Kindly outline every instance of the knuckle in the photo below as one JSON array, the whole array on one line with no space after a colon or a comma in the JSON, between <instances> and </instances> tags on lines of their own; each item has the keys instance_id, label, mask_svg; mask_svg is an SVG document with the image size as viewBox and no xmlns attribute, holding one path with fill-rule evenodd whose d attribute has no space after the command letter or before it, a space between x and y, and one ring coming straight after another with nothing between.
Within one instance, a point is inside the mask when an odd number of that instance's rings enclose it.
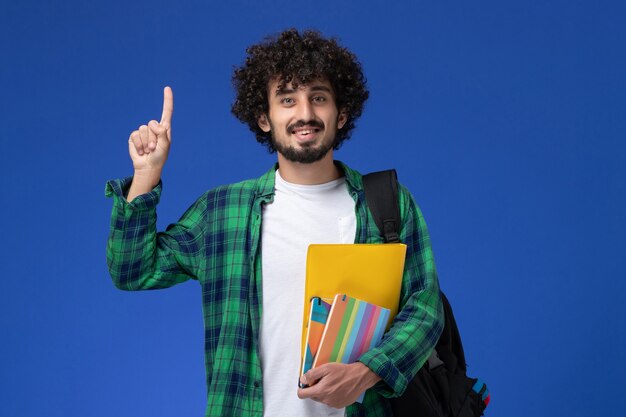
<instances>
[{"instance_id":1,"label":"knuckle","mask_svg":"<svg viewBox=\"0 0 626 417\"><path fill-rule=\"evenodd\" d=\"M150 131L150 132L154 134L159 135L163 134L166 130L165 128L164 128L159 124L155 122L153 125L151 121L151 124L149 125Z\"/></svg>"}]
</instances>

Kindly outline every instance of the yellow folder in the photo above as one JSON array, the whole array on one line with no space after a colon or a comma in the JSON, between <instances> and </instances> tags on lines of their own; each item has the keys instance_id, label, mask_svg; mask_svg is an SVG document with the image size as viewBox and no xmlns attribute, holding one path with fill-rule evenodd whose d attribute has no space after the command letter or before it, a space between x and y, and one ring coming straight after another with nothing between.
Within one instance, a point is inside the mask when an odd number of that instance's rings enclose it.
<instances>
[{"instance_id":1,"label":"yellow folder","mask_svg":"<svg viewBox=\"0 0 626 417\"><path fill-rule=\"evenodd\" d=\"M406 253L406 245L402 244L311 244L308 249L306 265L306 279L304 299L304 310L302 326L302 355L304 355L310 300L314 297L332 300L336 294L341 293L389 309L391 318L395 317L398 311L400 293Z\"/></svg>"}]
</instances>

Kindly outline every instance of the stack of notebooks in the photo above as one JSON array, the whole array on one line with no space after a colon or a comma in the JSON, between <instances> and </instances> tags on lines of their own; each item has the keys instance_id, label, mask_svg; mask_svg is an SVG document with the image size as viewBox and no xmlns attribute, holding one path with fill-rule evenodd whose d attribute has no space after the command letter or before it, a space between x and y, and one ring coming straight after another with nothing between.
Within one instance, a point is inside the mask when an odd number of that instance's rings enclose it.
<instances>
[{"instance_id":1,"label":"stack of notebooks","mask_svg":"<svg viewBox=\"0 0 626 417\"><path fill-rule=\"evenodd\" d=\"M357 361L362 354L375 347L381 340L390 319L390 310L349 296L345 294L337 294L331 304L318 297L312 298L305 349L302 365L301 376L310 369L327 363L336 362L348 364Z\"/></svg>"},{"instance_id":2,"label":"stack of notebooks","mask_svg":"<svg viewBox=\"0 0 626 417\"><path fill-rule=\"evenodd\" d=\"M317 297L322 298L329 306L336 294L347 294L352 297L389 309L391 317L395 317L398 311L406 248L405 244L311 244L308 249L307 258L305 291L303 301L301 357L305 358L305 348L308 331L309 314L312 308L311 301Z\"/></svg>"},{"instance_id":3,"label":"stack of notebooks","mask_svg":"<svg viewBox=\"0 0 626 417\"><path fill-rule=\"evenodd\" d=\"M306 277L302 323L302 357L301 376L310 369L330 362L351 363L357 361L362 354L375 347L381 340L385 332L398 312L406 249L405 244L310 244L307 254ZM358 401L362 401L363 394Z\"/></svg>"}]
</instances>

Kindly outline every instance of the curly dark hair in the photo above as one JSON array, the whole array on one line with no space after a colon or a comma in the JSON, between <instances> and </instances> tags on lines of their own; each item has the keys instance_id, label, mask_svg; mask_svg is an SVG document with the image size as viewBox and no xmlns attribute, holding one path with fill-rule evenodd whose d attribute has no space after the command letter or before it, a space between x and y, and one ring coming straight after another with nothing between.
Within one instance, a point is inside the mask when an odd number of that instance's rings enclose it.
<instances>
[{"instance_id":1,"label":"curly dark hair","mask_svg":"<svg viewBox=\"0 0 626 417\"><path fill-rule=\"evenodd\" d=\"M268 37L262 42L246 49L247 57L244 65L235 69L232 78L233 85L236 91L236 98L231 109L232 113L242 122L248 125L259 143L266 145L270 153L277 151L272 144L271 133L262 131L257 123L259 116L269 113L269 103L267 93L268 83L278 77L280 89L291 82L294 88L318 79L328 79L334 91L335 101L338 109L345 109L348 119L344 126L338 130L333 149L338 149L345 140L349 138L356 121L362 113L364 104L369 95L361 66L354 54L338 44L335 38L326 39L316 30L307 30L301 34L295 29L289 29L274 37Z\"/></svg>"}]
</instances>

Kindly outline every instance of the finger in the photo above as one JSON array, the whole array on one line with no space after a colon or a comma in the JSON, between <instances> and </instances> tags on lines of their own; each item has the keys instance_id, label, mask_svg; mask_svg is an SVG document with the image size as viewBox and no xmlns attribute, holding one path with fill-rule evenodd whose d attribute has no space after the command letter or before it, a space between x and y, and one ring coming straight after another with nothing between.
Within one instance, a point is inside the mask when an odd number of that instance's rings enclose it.
<instances>
[{"instance_id":1,"label":"finger","mask_svg":"<svg viewBox=\"0 0 626 417\"><path fill-rule=\"evenodd\" d=\"M168 86L164 88L163 111L162 110L161 124L167 129L171 128L171 123L173 111L173 90Z\"/></svg>"},{"instance_id":2,"label":"finger","mask_svg":"<svg viewBox=\"0 0 626 417\"><path fill-rule=\"evenodd\" d=\"M301 399L311 398L312 399L317 399L319 396L318 390L314 387L310 387L308 388L299 388L297 391L297 396Z\"/></svg>"},{"instance_id":3,"label":"finger","mask_svg":"<svg viewBox=\"0 0 626 417\"><path fill-rule=\"evenodd\" d=\"M142 145L142 149L144 153L150 153L149 146L148 148L149 138L148 127L145 125L141 125L138 130L139 130L139 134Z\"/></svg>"},{"instance_id":4,"label":"finger","mask_svg":"<svg viewBox=\"0 0 626 417\"><path fill-rule=\"evenodd\" d=\"M325 370L324 365L321 366L323 367L313 368L308 371L301 377L301 381L303 384L311 386L315 384L325 373L324 368Z\"/></svg>"},{"instance_id":5,"label":"finger","mask_svg":"<svg viewBox=\"0 0 626 417\"><path fill-rule=\"evenodd\" d=\"M141 142L140 135L138 130L134 130L131 134L129 138L129 141L131 148L135 150L135 152L139 155L143 155L143 146Z\"/></svg>"},{"instance_id":6,"label":"finger","mask_svg":"<svg viewBox=\"0 0 626 417\"><path fill-rule=\"evenodd\" d=\"M168 140L167 129L157 122L158 121L153 120L148 123L148 125L149 129L156 135L157 139L157 141L164 140Z\"/></svg>"},{"instance_id":7,"label":"finger","mask_svg":"<svg viewBox=\"0 0 626 417\"><path fill-rule=\"evenodd\" d=\"M151 152L155 150L157 146L157 136L153 130L148 125L148 151Z\"/></svg>"}]
</instances>

